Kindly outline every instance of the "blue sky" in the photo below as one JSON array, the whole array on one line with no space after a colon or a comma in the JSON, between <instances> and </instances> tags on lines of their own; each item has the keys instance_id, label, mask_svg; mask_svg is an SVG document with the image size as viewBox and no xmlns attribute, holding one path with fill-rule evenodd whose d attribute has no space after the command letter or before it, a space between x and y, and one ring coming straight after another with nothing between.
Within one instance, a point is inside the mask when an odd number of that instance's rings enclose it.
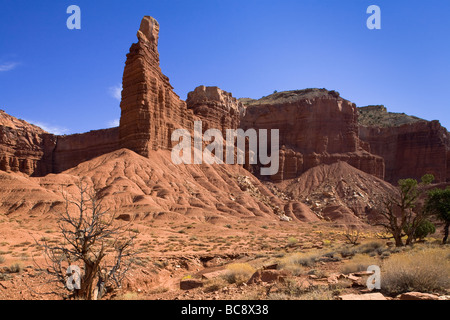
<instances>
[{"instance_id":1,"label":"blue sky","mask_svg":"<svg viewBox=\"0 0 450 320\"><path fill-rule=\"evenodd\" d=\"M349 0L281 0L277 1L255 0L196 0L190 1L154 0L98 0L44 1L0 0L0 108L12 115L35 123L54 133L76 133L113 126L121 116L117 88L120 88L126 55L132 43L137 41L136 35L142 16L151 15L158 20L161 28L159 46L162 72L169 77L176 93L185 100L188 92L200 85L217 86L239 97L259 98L277 91L318 87L339 91L343 97L361 106L372 104L384 104L391 112L403 112L430 120L439 119L444 126L450 129L450 105L448 97L450 85L450 0L411 1ZM74 4L81 8L81 30L70 30L66 28L67 7ZM374 4L381 8L381 30L370 30L366 27L367 7Z\"/></svg>"}]
</instances>

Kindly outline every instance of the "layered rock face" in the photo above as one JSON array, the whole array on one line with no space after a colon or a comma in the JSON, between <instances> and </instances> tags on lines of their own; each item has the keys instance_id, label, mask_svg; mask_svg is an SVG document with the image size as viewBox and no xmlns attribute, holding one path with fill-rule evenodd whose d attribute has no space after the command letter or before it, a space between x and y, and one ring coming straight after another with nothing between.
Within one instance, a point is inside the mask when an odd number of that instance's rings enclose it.
<instances>
[{"instance_id":1,"label":"layered rock face","mask_svg":"<svg viewBox=\"0 0 450 320\"><path fill-rule=\"evenodd\" d=\"M57 137L57 143L53 153L53 168L52 172L59 173L74 167L83 162L94 158L98 156L112 152L119 149L119 128L109 128L111 129L96 130L81 134L77 134Z\"/></svg>"},{"instance_id":2,"label":"layered rock face","mask_svg":"<svg viewBox=\"0 0 450 320\"><path fill-rule=\"evenodd\" d=\"M42 176L52 173L58 173L70 168L74 167L80 163L98 156L119 149L118 128L114 128L101 130L92 131L87 133L63 136L59 136L48 133L38 127L18 119L7 114L3 111L0 111L0 170L8 172L21 172L31 176Z\"/></svg>"},{"instance_id":3,"label":"layered rock face","mask_svg":"<svg viewBox=\"0 0 450 320\"><path fill-rule=\"evenodd\" d=\"M56 140L55 136L46 132L40 128L6 114L3 110L0 110L0 170L8 172L21 172L30 175L44 175L51 172L52 168L52 160L50 156L56 145Z\"/></svg>"},{"instance_id":4,"label":"layered rock face","mask_svg":"<svg viewBox=\"0 0 450 320\"><path fill-rule=\"evenodd\" d=\"M355 105L339 96L338 92L321 89L307 89L303 90L276 93L258 100L245 100L246 111L241 123L242 129L279 129L281 150L280 155L280 169L278 175L272 176L272 180L277 181L294 178L309 169L320 164L330 164L340 160L347 162L355 167L380 178L384 178L384 163L382 158L369 153L367 145L361 142L358 135L357 111Z\"/></svg>"},{"instance_id":5,"label":"layered rock face","mask_svg":"<svg viewBox=\"0 0 450 320\"><path fill-rule=\"evenodd\" d=\"M410 178L420 179L425 174L430 173L435 176L435 182L443 182L450 181L450 135L446 129L437 121L428 122L423 120L398 126L381 127L375 126L360 126L359 131L360 137L370 145L370 151L384 158L386 166L386 180L395 184L399 179Z\"/></svg>"},{"instance_id":6,"label":"layered rock face","mask_svg":"<svg viewBox=\"0 0 450 320\"><path fill-rule=\"evenodd\" d=\"M244 108L240 102L229 93L220 89L217 87L211 87L199 86L193 91L189 93L186 101L188 109L192 110L197 117L204 123L203 130L205 131L209 129L217 129L221 131L224 137L226 136L226 129L235 129L239 128L240 120L241 116L244 112Z\"/></svg>"},{"instance_id":7,"label":"layered rock face","mask_svg":"<svg viewBox=\"0 0 450 320\"><path fill-rule=\"evenodd\" d=\"M151 17L145 16L142 21L137 36L139 41L131 46L127 59L123 77L123 86L121 106L121 114L119 134L120 146L132 150L141 155L148 157L150 150L167 149L172 148L171 137L173 130L181 128L193 129L193 112L187 109L186 104L174 93L167 77L162 74L159 64L158 42L159 28L158 22Z\"/></svg>"},{"instance_id":8,"label":"layered rock face","mask_svg":"<svg viewBox=\"0 0 450 320\"><path fill-rule=\"evenodd\" d=\"M372 106L359 109L360 122L358 126L358 111L354 104L340 97L338 92L321 89L309 89L276 93L258 100L246 99L236 100L231 94L216 87L201 86L189 93L185 103L174 92L169 80L160 70L158 49L159 23L151 17L144 17L137 34L138 42L131 46L124 68L120 127L67 136L52 135L37 127L0 112L0 170L18 172L38 176L64 171L92 158L123 148L127 148L147 158L152 150L168 150L172 149L171 134L176 129L189 129L192 133L194 121L199 120L203 121L203 130L219 128L224 136L227 129L278 129L280 134L280 171L270 179L277 182L296 178L309 169L322 164L331 164L342 161L379 178L385 178L394 183L400 178L414 177L419 178L426 173L433 173L439 182L450 181L450 135L438 122L427 122L415 117L390 113L382 106Z\"/></svg>"},{"instance_id":9,"label":"layered rock face","mask_svg":"<svg viewBox=\"0 0 450 320\"><path fill-rule=\"evenodd\" d=\"M224 131L237 128L243 108L239 101L230 94L215 87L200 87L189 94L189 107L174 93L167 77L160 70L158 48L159 23L151 17L144 17L137 35L138 43L133 44L127 57L123 78L123 87L121 107L122 113L119 128L92 131L87 133L64 136L50 134L37 127L1 112L0 117L0 171L20 171L29 175L41 176L51 173L58 173L74 167L83 162L121 148L126 148L148 158L150 150L172 149L171 135L174 129L187 129L192 132L195 120L203 120L203 130L214 128Z\"/></svg>"}]
</instances>

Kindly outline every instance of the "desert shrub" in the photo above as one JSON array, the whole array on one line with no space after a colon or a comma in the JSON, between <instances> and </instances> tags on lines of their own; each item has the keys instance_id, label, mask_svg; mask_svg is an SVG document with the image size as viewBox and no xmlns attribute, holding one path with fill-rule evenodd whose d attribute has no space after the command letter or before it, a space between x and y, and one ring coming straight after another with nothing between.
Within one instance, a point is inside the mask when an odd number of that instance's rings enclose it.
<instances>
[{"instance_id":1,"label":"desert shrub","mask_svg":"<svg viewBox=\"0 0 450 320\"><path fill-rule=\"evenodd\" d=\"M295 245L296 243L297 245L298 240L294 237L289 237L288 240L288 244L291 246Z\"/></svg>"},{"instance_id":2,"label":"desert shrub","mask_svg":"<svg viewBox=\"0 0 450 320\"><path fill-rule=\"evenodd\" d=\"M329 273L327 271L319 269L312 269L307 272L308 275L314 275L318 277L319 278L324 278L329 276Z\"/></svg>"},{"instance_id":3,"label":"desert shrub","mask_svg":"<svg viewBox=\"0 0 450 320\"><path fill-rule=\"evenodd\" d=\"M182 281L192 279L192 276L191 275L187 275L183 277L182 280Z\"/></svg>"},{"instance_id":4,"label":"desert shrub","mask_svg":"<svg viewBox=\"0 0 450 320\"><path fill-rule=\"evenodd\" d=\"M428 292L443 290L450 286L450 261L446 256L448 249L440 248L424 248L422 249L396 254L386 260L382 268L381 286L383 291L393 295L411 291Z\"/></svg>"},{"instance_id":5,"label":"desert shrub","mask_svg":"<svg viewBox=\"0 0 450 320\"><path fill-rule=\"evenodd\" d=\"M142 299L137 292L126 292L124 293L119 295L113 298L113 300L125 300L123 301L130 300L140 300Z\"/></svg>"},{"instance_id":6,"label":"desert shrub","mask_svg":"<svg viewBox=\"0 0 450 320\"><path fill-rule=\"evenodd\" d=\"M288 278L280 285L279 292L292 297L293 296L295 297L305 293L306 289L301 286L295 279L289 278Z\"/></svg>"},{"instance_id":7,"label":"desert shrub","mask_svg":"<svg viewBox=\"0 0 450 320\"><path fill-rule=\"evenodd\" d=\"M356 245L357 245L360 237L360 230L356 228L349 228L344 232L344 236L349 244Z\"/></svg>"},{"instance_id":8,"label":"desert shrub","mask_svg":"<svg viewBox=\"0 0 450 320\"><path fill-rule=\"evenodd\" d=\"M375 253L373 252L378 253L378 250L382 248L385 245L380 241L371 241L360 245L357 250L358 250L358 252L366 254Z\"/></svg>"},{"instance_id":9,"label":"desert shrub","mask_svg":"<svg viewBox=\"0 0 450 320\"><path fill-rule=\"evenodd\" d=\"M330 300L334 299L332 290L325 286L312 286L314 285L306 286L302 285L297 279L293 278L287 278L284 282L276 286L274 292L270 292L268 296L268 300Z\"/></svg>"},{"instance_id":10,"label":"desert shrub","mask_svg":"<svg viewBox=\"0 0 450 320\"><path fill-rule=\"evenodd\" d=\"M228 283L224 278L218 277L207 281L204 285L203 288L203 292L208 293L217 291L225 287Z\"/></svg>"},{"instance_id":11,"label":"desert shrub","mask_svg":"<svg viewBox=\"0 0 450 320\"><path fill-rule=\"evenodd\" d=\"M309 290L303 294L299 296L300 301L301 300L334 300L334 298L333 291L326 287L322 286L315 286L317 287L313 287Z\"/></svg>"},{"instance_id":12,"label":"desert shrub","mask_svg":"<svg viewBox=\"0 0 450 320\"><path fill-rule=\"evenodd\" d=\"M11 265L8 269L10 273L19 273L23 271L23 265L20 263L15 263Z\"/></svg>"},{"instance_id":13,"label":"desert shrub","mask_svg":"<svg viewBox=\"0 0 450 320\"><path fill-rule=\"evenodd\" d=\"M323 240L322 242L324 246L331 246L331 240Z\"/></svg>"},{"instance_id":14,"label":"desert shrub","mask_svg":"<svg viewBox=\"0 0 450 320\"><path fill-rule=\"evenodd\" d=\"M341 272L345 274L348 274L362 271L366 271L369 266L372 265L376 265L378 264L378 260L376 258L370 257L366 255L361 254L357 254L349 261L343 264L341 268Z\"/></svg>"},{"instance_id":15,"label":"desert shrub","mask_svg":"<svg viewBox=\"0 0 450 320\"><path fill-rule=\"evenodd\" d=\"M314 266L319 256L319 254L313 252L311 253L294 253L283 258L280 264L283 269L289 266L296 265L304 266L309 267Z\"/></svg>"},{"instance_id":16,"label":"desert shrub","mask_svg":"<svg viewBox=\"0 0 450 320\"><path fill-rule=\"evenodd\" d=\"M4 257L0 255L0 264L5 262L5 258Z\"/></svg>"},{"instance_id":17,"label":"desert shrub","mask_svg":"<svg viewBox=\"0 0 450 320\"><path fill-rule=\"evenodd\" d=\"M304 267L302 265L294 264L286 264L281 266L281 269L285 270L289 272L293 275L295 276L299 276L305 273Z\"/></svg>"},{"instance_id":18,"label":"desert shrub","mask_svg":"<svg viewBox=\"0 0 450 320\"><path fill-rule=\"evenodd\" d=\"M293 294L288 290L284 291L280 291L269 294L268 299L271 300L334 300L333 291L323 286L316 286L307 290L303 290L297 293Z\"/></svg>"},{"instance_id":19,"label":"desert shrub","mask_svg":"<svg viewBox=\"0 0 450 320\"><path fill-rule=\"evenodd\" d=\"M436 229L434 224L428 220L424 220L418 225L412 234L412 237L414 241L419 240L417 239L421 240L425 238L430 234L436 233ZM409 232L408 231L411 227L411 223L404 228L404 229L407 234Z\"/></svg>"},{"instance_id":20,"label":"desert shrub","mask_svg":"<svg viewBox=\"0 0 450 320\"><path fill-rule=\"evenodd\" d=\"M224 276L225 279L228 283L233 284L233 283L240 284L248 281L250 278L255 272L255 268L250 265L246 263L235 263L227 266L227 272Z\"/></svg>"},{"instance_id":21,"label":"desert shrub","mask_svg":"<svg viewBox=\"0 0 450 320\"><path fill-rule=\"evenodd\" d=\"M339 252L342 257L343 258L352 257L357 253L357 249L355 248L351 248L345 247L341 249L340 248Z\"/></svg>"},{"instance_id":22,"label":"desert shrub","mask_svg":"<svg viewBox=\"0 0 450 320\"><path fill-rule=\"evenodd\" d=\"M330 251L323 253L319 259L319 260L326 261L339 261L342 259L339 256L339 252L333 251Z\"/></svg>"}]
</instances>

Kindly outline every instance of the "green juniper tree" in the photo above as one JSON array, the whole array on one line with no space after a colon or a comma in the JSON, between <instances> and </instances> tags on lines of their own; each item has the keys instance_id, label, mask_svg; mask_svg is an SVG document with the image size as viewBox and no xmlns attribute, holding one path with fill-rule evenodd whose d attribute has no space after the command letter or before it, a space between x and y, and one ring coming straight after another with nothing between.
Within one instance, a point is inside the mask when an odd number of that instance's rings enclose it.
<instances>
[{"instance_id":1,"label":"green juniper tree","mask_svg":"<svg viewBox=\"0 0 450 320\"><path fill-rule=\"evenodd\" d=\"M385 197L380 200L379 211L380 218L376 221L375 225L383 226L387 232L391 233L397 247L412 244L416 238L415 236L417 228L424 223L428 215L428 211L418 208L417 204L420 196L424 194L424 187L430 184L434 179L434 175L427 174L422 177L420 184L416 179L403 179L399 180L397 190L391 194ZM406 236L406 243L403 242L403 236Z\"/></svg>"},{"instance_id":2,"label":"green juniper tree","mask_svg":"<svg viewBox=\"0 0 450 320\"><path fill-rule=\"evenodd\" d=\"M443 244L446 243L449 235L450 221L450 187L445 188L444 190L440 189L435 189L429 192L427 200L425 206L425 210L430 213L435 215L441 220L445 223L444 228L444 233Z\"/></svg>"}]
</instances>

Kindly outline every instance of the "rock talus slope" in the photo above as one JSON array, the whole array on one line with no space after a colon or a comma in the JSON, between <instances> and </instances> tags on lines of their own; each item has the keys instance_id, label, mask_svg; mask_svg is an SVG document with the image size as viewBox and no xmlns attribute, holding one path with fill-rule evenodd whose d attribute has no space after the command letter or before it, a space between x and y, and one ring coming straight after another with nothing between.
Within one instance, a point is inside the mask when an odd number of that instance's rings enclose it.
<instances>
[{"instance_id":1,"label":"rock talus slope","mask_svg":"<svg viewBox=\"0 0 450 320\"><path fill-rule=\"evenodd\" d=\"M124 220L154 218L182 219L218 222L227 219L265 218L277 220L283 208L283 202L279 199L256 178L240 166L234 165L174 165L170 159L170 152L166 150L150 151L151 160L127 149L120 149L84 162L73 168L58 174L50 174L44 177L31 177L18 173L10 173L0 172L0 182L2 186L0 193L0 211L9 216L36 216L42 219L52 219L54 213L64 211L62 190L75 199L79 196L76 185L80 180L99 191L105 206L118 213L120 218Z\"/></svg>"}]
</instances>

